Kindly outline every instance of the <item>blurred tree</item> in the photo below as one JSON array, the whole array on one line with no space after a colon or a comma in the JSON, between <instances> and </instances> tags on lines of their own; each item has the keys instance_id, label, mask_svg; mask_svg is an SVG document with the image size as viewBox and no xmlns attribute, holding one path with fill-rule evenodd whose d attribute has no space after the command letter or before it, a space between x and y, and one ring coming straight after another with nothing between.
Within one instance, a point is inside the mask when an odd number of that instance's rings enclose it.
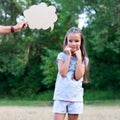
<instances>
[{"instance_id":1,"label":"blurred tree","mask_svg":"<svg viewBox=\"0 0 120 120\"><path fill-rule=\"evenodd\" d=\"M91 0L93 1L85 0L78 0L74 1L68 0L67 1L63 0L30 0L24 1L18 0L18 2L15 0L8 1L0 0L0 24L6 25L15 24L17 18L21 16L23 11L29 7L34 4L38 4L41 2L45 2L49 5L54 5L57 10L58 19L56 23L53 31L47 30L30 30L29 27L24 31L20 33L16 33L7 35L1 35L0 38L0 83L0 94L2 95L4 94L16 96L29 96L37 94L47 89L53 89L56 77L57 69L55 62L58 52L62 50L62 46L65 33L70 27L74 26L78 26L78 19L80 14L85 12L89 18L87 27L83 28L83 31L85 35L86 41L86 46L89 54L91 67L90 72L91 83L89 88L100 89L112 89L117 90L120 85L120 78L119 76L120 72L119 67L120 69L119 55L120 57L120 45L119 41L120 37L120 12L119 14L120 8L119 1L110 0L109 2L106 0L101 1L99 0Z\"/></svg>"},{"instance_id":2,"label":"blurred tree","mask_svg":"<svg viewBox=\"0 0 120 120\"><path fill-rule=\"evenodd\" d=\"M51 50L46 48L45 51L46 49L46 53L43 57L42 55L42 62L43 62L40 67L40 68L43 72L44 77L42 81L43 85L48 89L52 89L51 88L53 89L54 87L57 74L57 65L55 59L56 61L56 57L58 53L56 50Z\"/></svg>"},{"instance_id":3,"label":"blurred tree","mask_svg":"<svg viewBox=\"0 0 120 120\"><path fill-rule=\"evenodd\" d=\"M8 94L11 92L11 88L9 84L9 79L15 77L15 76L17 77L23 75L24 73L25 65L26 67L28 59L29 51L29 46L27 46L26 42L23 42L25 38L25 31L24 31L20 33L16 33L7 35L1 35L0 38L0 73L0 83L1 81L0 89L0 93L3 94ZM15 0L9 1L10 0L3 1L5 0L0 0L0 20L0 24L5 25L9 25L16 24L16 18L20 15L22 15L21 10L22 12L22 7L21 7L23 3L22 1L18 3L15 2Z\"/></svg>"},{"instance_id":4,"label":"blurred tree","mask_svg":"<svg viewBox=\"0 0 120 120\"><path fill-rule=\"evenodd\" d=\"M118 90L118 89L120 85L120 78L119 76L120 72L119 67L120 69L120 60L119 62L120 56L120 11L120 7L119 0L108 0L110 1L105 0L99 1L101 0L94 0L90 1L86 0L85 2L86 8L85 6L85 11L89 18L88 25L84 30L86 38L88 41L88 49L91 65L91 70L90 74L92 83L92 88L101 89L105 89Z\"/></svg>"}]
</instances>

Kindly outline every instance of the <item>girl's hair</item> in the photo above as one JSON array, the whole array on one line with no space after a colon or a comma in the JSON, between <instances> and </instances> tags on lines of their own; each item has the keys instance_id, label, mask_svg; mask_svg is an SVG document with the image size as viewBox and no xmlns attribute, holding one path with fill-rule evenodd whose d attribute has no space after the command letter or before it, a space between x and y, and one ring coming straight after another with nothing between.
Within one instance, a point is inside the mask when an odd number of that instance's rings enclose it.
<instances>
[{"instance_id":1,"label":"girl's hair","mask_svg":"<svg viewBox=\"0 0 120 120\"><path fill-rule=\"evenodd\" d=\"M87 74L88 76L88 65L87 67L85 57L88 57L85 49L85 40L83 35L80 29L76 27L71 27L67 32L64 38L63 49L63 51L68 43L68 39L67 38L70 33L79 33L81 37L81 44L80 48L82 57L82 61L84 61L86 70L85 71L84 78L83 76L84 80L83 81L84 83L88 83Z\"/></svg>"}]
</instances>

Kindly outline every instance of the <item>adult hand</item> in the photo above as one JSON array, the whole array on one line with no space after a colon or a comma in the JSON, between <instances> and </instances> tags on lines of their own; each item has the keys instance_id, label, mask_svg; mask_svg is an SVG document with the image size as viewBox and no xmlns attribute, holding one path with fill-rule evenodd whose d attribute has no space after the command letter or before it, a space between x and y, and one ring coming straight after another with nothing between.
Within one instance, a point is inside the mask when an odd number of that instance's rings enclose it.
<instances>
[{"instance_id":1,"label":"adult hand","mask_svg":"<svg viewBox=\"0 0 120 120\"><path fill-rule=\"evenodd\" d=\"M27 25L27 22L25 21L20 21L20 22L13 26L14 32L18 32L22 30L22 29L26 29Z\"/></svg>"}]
</instances>

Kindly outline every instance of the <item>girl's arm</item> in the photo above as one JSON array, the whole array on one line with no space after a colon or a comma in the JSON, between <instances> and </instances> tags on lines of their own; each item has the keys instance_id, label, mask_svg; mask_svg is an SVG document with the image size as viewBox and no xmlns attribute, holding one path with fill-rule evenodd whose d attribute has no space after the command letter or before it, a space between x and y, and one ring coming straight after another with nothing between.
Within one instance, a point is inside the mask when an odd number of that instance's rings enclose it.
<instances>
[{"instance_id":1,"label":"girl's arm","mask_svg":"<svg viewBox=\"0 0 120 120\"><path fill-rule=\"evenodd\" d=\"M62 60L58 60L58 68L59 72L63 78L64 77L65 77L68 71L70 61L70 57L72 56L68 55L67 54L66 60L63 62Z\"/></svg>"},{"instance_id":2,"label":"girl's arm","mask_svg":"<svg viewBox=\"0 0 120 120\"><path fill-rule=\"evenodd\" d=\"M69 66L70 62L71 54L71 47L70 49L67 45L64 50L64 52L65 52L67 56L66 55L66 60L65 61L59 60L58 61L58 68L59 72L63 78L64 77L65 77L68 71Z\"/></svg>"},{"instance_id":3,"label":"girl's arm","mask_svg":"<svg viewBox=\"0 0 120 120\"><path fill-rule=\"evenodd\" d=\"M85 67L82 66L82 59L78 59L77 62L75 73L75 79L78 80L82 77L83 77L83 76L85 73Z\"/></svg>"},{"instance_id":4,"label":"girl's arm","mask_svg":"<svg viewBox=\"0 0 120 120\"><path fill-rule=\"evenodd\" d=\"M77 61L75 73L75 79L78 80L82 77L83 77L83 76L85 73L85 67L83 67L82 62L81 50L80 49L76 51L75 54L77 58Z\"/></svg>"}]
</instances>

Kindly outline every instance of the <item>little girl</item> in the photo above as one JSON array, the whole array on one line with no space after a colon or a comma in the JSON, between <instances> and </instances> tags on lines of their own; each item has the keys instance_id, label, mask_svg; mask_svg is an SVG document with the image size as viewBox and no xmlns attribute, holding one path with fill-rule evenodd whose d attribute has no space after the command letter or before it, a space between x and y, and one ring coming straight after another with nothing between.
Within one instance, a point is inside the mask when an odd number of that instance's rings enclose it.
<instances>
[{"instance_id":1,"label":"little girl","mask_svg":"<svg viewBox=\"0 0 120 120\"><path fill-rule=\"evenodd\" d=\"M78 120L79 113L80 114L81 114L83 110L83 93L82 82L88 82L86 78L87 68L89 60L88 59L85 49L85 43L83 35L79 28L73 27L67 31L67 32L64 39L63 52L61 52L59 53L57 58L58 68L58 73L56 82L55 87L54 98L53 96L54 102L53 110L54 114L54 120L64 120L65 118L66 113L68 113L68 120Z\"/></svg>"}]
</instances>

